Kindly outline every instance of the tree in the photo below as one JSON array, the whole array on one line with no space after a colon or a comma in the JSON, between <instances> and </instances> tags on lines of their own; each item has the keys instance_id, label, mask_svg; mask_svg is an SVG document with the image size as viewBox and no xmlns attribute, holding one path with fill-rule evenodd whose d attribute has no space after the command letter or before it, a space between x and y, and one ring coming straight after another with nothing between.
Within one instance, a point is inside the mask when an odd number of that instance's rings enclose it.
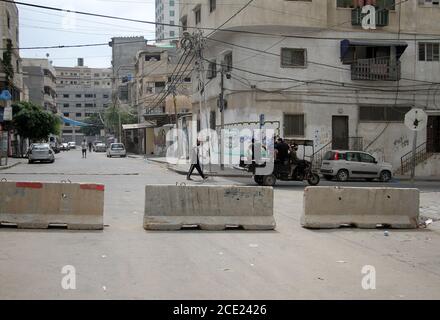
<instances>
[{"instance_id":1,"label":"tree","mask_svg":"<svg viewBox=\"0 0 440 320\"><path fill-rule=\"evenodd\" d=\"M137 114L132 113L125 111L123 111L114 106L113 106L106 112L105 117L105 127L109 129L111 133L116 134L120 133L119 132L119 124L129 124L138 123L138 119Z\"/></svg>"},{"instance_id":2,"label":"tree","mask_svg":"<svg viewBox=\"0 0 440 320\"><path fill-rule=\"evenodd\" d=\"M81 127L80 132L84 134L86 136L91 136L100 135L100 129L104 129L104 125L101 120L99 114L91 114L93 115L89 117L84 120L85 123L90 124L90 126L87 126Z\"/></svg>"},{"instance_id":3,"label":"tree","mask_svg":"<svg viewBox=\"0 0 440 320\"><path fill-rule=\"evenodd\" d=\"M59 118L51 112L45 111L39 106L29 102L20 102L13 105L13 127L22 138L27 138L33 141L38 141L47 140L49 135L52 134L59 135L61 126L61 122Z\"/></svg>"}]
</instances>

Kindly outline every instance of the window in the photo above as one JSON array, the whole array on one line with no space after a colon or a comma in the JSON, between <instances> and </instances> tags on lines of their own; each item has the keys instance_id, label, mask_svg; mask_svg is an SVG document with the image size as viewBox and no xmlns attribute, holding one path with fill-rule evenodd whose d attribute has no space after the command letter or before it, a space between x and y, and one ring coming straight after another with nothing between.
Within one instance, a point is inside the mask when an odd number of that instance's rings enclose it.
<instances>
[{"instance_id":1,"label":"window","mask_svg":"<svg viewBox=\"0 0 440 320\"><path fill-rule=\"evenodd\" d=\"M109 97L109 95L107 94L103 94L103 98L106 99L110 98Z\"/></svg>"},{"instance_id":2,"label":"window","mask_svg":"<svg viewBox=\"0 0 440 320\"><path fill-rule=\"evenodd\" d=\"M99 73L94 73L94 76L95 78L100 76Z\"/></svg>"},{"instance_id":3,"label":"window","mask_svg":"<svg viewBox=\"0 0 440 320\"><path fill-rule=\"evenodd\" d=\"M77 98L81 98L83 96L80 94L76 94L75 97Z\"/></svg>"},{"instance_id":4,"label":"window","mask_svg":"<svg viewBox=\"0 0 440 320\"><path fill-rule=\"evenodd\" d=\"M439 7L439 5L440 1L438 0L419 0L419 5L426 6L435 6Z\"/></svg>"},{"instance_id":5,"label":"window","mask_svg":"<svg viewBox=\"0 0 440 320\"><path fill-rule=\"evenodd\" d=\"M340 8L352 8L354 7L353 4L354 3L353 0L337 0L337 7Z\"/></svg>"},{"instance_id":6,"label":"window","mask_svg":"<svg viewBox=\"0 0 440 320\"><path fill-rule=\"evenodd\" d=\"M170 37L175 37L175 31L170 31L169 35L170 33Z\"/></svg>"},{"instance_id":7,"label":"window","mask_svg":"<svg viewBox=\"0 0 440 320\"><path fill-rule=\"evenodd\" d=\"M69 117L69 113L64 113L62 114L66 117Z\"/></svg>"},{"instance_id":8,"label":"window","mask_svg":"<svg viewBox=\"0 0 440 320\"><path fill-rule=\"evenodd\" d=\"M170 12L170 17L174 17L175 15L175 14L174 10L170 10L169 14Z\"/></svg>"},{"instance_id":9,"label":"window","mask_svg":"<svg viewBox=\"0 0 440 320\"><path fill-rule=\"evenodd\" d=\"M92 104L88 103L90 104L85 104L86 109L87 108L94 107L94 104Z\"/></svg>"},{"instance_id":10,"label":"window","mask_svg":"<svg viewBox=\"0 0 440 320\"><path fill-rule=\"evenodd\" d=\"M195 23L197 24L201 23L201 5L199 5L194 9L195 19Z\"/></svg>"},{"instance_id":11,"label":"window","mask_svg":"<svg viewBox=\"0 0 440 320\"><path fill-rule=\"evenodd\" d=\"M361 162L368 163L375 163L375 158L370 155L363 153L359 153L359 155Z\"/></svg>"},{"instance_id":12,"label":"window","mask_svg":"<svg viewBox=\"0 0 440 320\"><path fill-rule=\"evenodd\" d=\"M284 117L284 136L304 136L304 114L285 114Z\"/></svg>"},{"instance_id":13,"label":"window","mask_svg":"<svg viewBox=\"0 0 440 320\"><path fill-rule=\"evenodd\" d=\"M182 17L181 20L182 30L185 31L187 30L187 17L186 15Z\"/></svg>"},{"instance_id":14,"label":"window","mask_svg":"<svg viewBox=\"0 0 440 320\"><path fill-rule=\"evenodd\" d=\"M83 106L80 104L76 104L77 109L78 108L81 108Z\"/></svg>"},{"instance_id":15,"label":"window","mask_svg":"<svg viewBox=\"0 0 440 320\"><path fill-rule=\"evenodd\" d=\"M94 84L95 85L99 85L101 83L99 81L95 81Z\"/></svg>"},{"instance_id":16,"label":"window","mask_svg":"<svg viewBox=\"0 0 440 320\"><path fill-rule=\"evenodd\" d=\"M213 12L216 8L216 0L210 0L209 4L210 6L210 12Z\"/></svg>"},{"instance_id":17,"label":"window","mask_svg":"<svg viewBox=\"0 0 440 320\"><path fill-rule=\"evenodd\" d=\"M63 104L64 109L65 108L69 108L69 104Z\"/></svg>"},{"instance_id":18,"label":"window","mask_svg":"<svg viewBox=\"0 0 440 320\"><path fill-rule=\"evenodd\" d=\"M191 77L186 77L185 79L184 77L184 82L188 82L187 83L191 82Z\"/></svg>"},{"instance_id":19,"label":"window","mask_svg":"<svg viewBox=\"0 0 440 320\"><path fill-rule=\"evenodd\" d=\"M145 61L160 61L161 59L161 58L160 54L150 54L145 56Z\"/></svg>"},{"instance_id":20,"label":"window","mask_svg":"<svg viewBox=\"0 0 440 320\"><path fill-rule=\"evenodd\" d=\"M103 108L108 108L109 106L109 104L103 104Z\"/></svg>"},{"instance_id":21,"label":"window","mask_svg":"<svg viewBox=\"0 0 440 320\"><path fill-rule=\"evenodd\" d=\"M170 20L170 25L175 25L175 21L174 20Z\"/></svg>"},{"instance_id":22,"label":"window","mask_svg":"<svg viewBox=\"0 0 440 320\"><path fill-rule=\"evenodd\" d=\"M405 107L383 106L360 106L359 111L359 121L370 122L403 122L405 115L412 107Z\"/></svg>"},{"instance_id":23,"label":"window","mask_svg":"<svg viewBox=\"0 0 440 320\"><path fill-rule=\"evenodd\" d=\"M359 162L360 162L359 153L351 152L347 152L346 155L346 161Z\"/></svg>"},{"instance_id":24,"label":"window","mask_svg":"<svg viewBox=\"0 0 440 320\"><path fill-rule=\"evenodd\" d=\"M94 95L92 94L85 94L85 98L94 98Z\"/></svg>"},{"instance_id":25,"label":"window","mask_svg":"<svg viewBox=\"0 0 440 320\"><path fill-rule=\"evenodd\" d=\"M9 12L6 12L7 20L7 26L9 30L11 25L10 20L10 16Z\"/></svg>"},{"instance_id":26,"label":"window","mask_svg":"<svg viewBox=\"0 0 440 320\"><path fill-rule=\"evenodd\" d=\"M224 56L224 63L226 70L226 72L231 72L232 70L232 52L228 53Z\"/></svg>"},{"instance_id":27,"label":"window","mask_svg":"<svg viewBox=\"0 0 440 320\"><path fill-rule=\"evenodd\" d=\"M440 60L439 43L419 43L419 61L438 61Z\"/></svg>"},{"instance_id":28,"label":"window","mask_svg":"<svg viewBox=\"0 0 440 320\"><path fill-rule=\"evenodd\" d=\"M69 98L69 94L63 94L63 98Z\"/></svg>"},{"instance_id":29,"label":"window","mask_svg":"<svg viewBox=\"0 0 440 320\"><path fill-rule=\"evenodd\" d=\"M174 0L170 0L169 4L170 6L174 6Z\"/></svg>"},{"instance_id":30,"label":"window","mask_svg":"<svg viewBox=\"0 0 440 320\"><path fill-rule=\"evenodd\" d=\"M305 67L306 65L306 49L281 48L281 67Z\"/></svg>"},{"instance_id":31,"label":"window","mask_svg":"<svg viewBox=\"0 0 440 320\"><path fill-rule=\"evenodd\" d=\"M80 113L76 113L76 117L82 117L82 114Z\"/></svg>"},{"instance_id":32,"label":"window","mask_svg":"<svg viewBox=\"0 0 440 320\"><path fill-rule=\"evenodd\" d=\"M395 10L395 4L398 0L376 0L376 4L375 6L379 8L391 10ZM355 1L351 0L337 0L337 4L336 2L338 8L354 8L356 3ZM295 0L289 0L292 1L297 1Z\"/></svg>"},{"instance_id":33,"label":"window","mask_svg":"<svg viewBox=\"0 0 440 320\"><path fill-rule=\"evenodd\" d=\"M215 60L209 62L207 73L207 77L208 79L212 79L216 77L217 73L217 65Z\"/></svg>"},{"instance_id":34,"label":"window","mask_svg":"<svg viewBox=\"0 0 440 320\"><path fill-rule=\"evenodd\" d=\"M69 134L73 133L73 130L63 130L63 134Z\"/></svg>"}]
</instances>

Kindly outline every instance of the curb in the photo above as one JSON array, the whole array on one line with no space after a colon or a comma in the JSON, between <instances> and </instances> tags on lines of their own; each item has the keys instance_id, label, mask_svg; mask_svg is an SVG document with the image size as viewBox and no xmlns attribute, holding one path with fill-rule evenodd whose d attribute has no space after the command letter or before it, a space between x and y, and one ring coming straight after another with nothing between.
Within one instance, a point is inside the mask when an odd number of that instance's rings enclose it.
<instances>
[{"instance_id":1,"label":"curb","mask_svg":"<svg viewBox=\"0 0 440 320\"><path fill-rule=\"evenodd\" d=\"M205 171L206 175L214 177L221 177L240 178L252 178L252 176L242 175L226 174L222 174L206 172ZM172 171L181 175L187 175L188 172L186 171L181 170L173 168L169 166L168 165L168 170ZM198 176L200 175L197 173L192 174Z\"/></svg>"},{"instance_id":2,"label":"curb","mask_svg":"<svg viewBox=\"0 0 440 320\"><path fill-rule=\"evenodd\" d=\"M11 165L4 166L0 166L0 170L6 170L14 167L19 165L23 163L24 162L18 162L16 163L15 163Z\"/></svg>"}]
</instances>

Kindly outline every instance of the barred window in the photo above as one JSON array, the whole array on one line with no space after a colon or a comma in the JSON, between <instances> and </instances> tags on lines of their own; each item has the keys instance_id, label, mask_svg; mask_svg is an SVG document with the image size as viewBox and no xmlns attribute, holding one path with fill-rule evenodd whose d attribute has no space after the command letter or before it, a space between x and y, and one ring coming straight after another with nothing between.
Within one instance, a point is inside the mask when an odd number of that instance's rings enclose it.
<instances>
[{"instance_id":1,"label":"barred window","mask_svg":"<svg viewBox=\"0 0 440 320\"><path fill-rule=\"evenodd\" d=\"M281 51L281 66L284 67L302 67L306 66L306 49L283 48L282 48Z\"/></svg>"},{"instance_id":2,"label":"barred window","mask_svg":"<svg viewBox=\"0 0 440 320\"><path fill-rule=\"evenodd\" d=\"M284 117L284 136L288 137L293 136L304 136L304 114L285 114Z\"/></svg>"},{"instance_id":3,"label":"barred window","mask_svg":"<svg viewBox=\"0 0 440 320\"><path fill-rule=\"evenodd\" d=\"M383 106L361 106L359 109L359 121L370 122L403 122L405 115L412 107L405 107Z\"/></svg>"}]
</instances>

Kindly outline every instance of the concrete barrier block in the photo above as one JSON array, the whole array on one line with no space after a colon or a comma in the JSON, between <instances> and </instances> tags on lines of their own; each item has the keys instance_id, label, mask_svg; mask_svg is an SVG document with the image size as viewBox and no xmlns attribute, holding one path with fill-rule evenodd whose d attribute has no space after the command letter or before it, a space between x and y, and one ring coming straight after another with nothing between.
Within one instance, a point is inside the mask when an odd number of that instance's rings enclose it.
<instances>
[{"instance_id":1,"label":"concrete barrier block","mask_svg":"<svg viewBox=\"0 0 440 320\"><path fill-rule=\"evenodd\" d=\"M53 225L65 225L68 229L91 230L99 230L103 229L104 186L99 184L53 183L29 182L0 182L0 223L5 224L14 224L19 228L47 228Z\"/></svg>"},{"instance_id":2,"label":"concrete barrier block","mask_svg":"<svg viewBox=\"0 0 440 320\"><path fill-rule=\"evenodd\" d=\"M301 220L302 227L311 228L338 228L342 225L349 225L361 228L375 228L380 225L385 227L394 228L418 228L419 206L420 198L418 189L390 188L370 188L348 187L306 187L304 194L304 208Z\"/></svg>"},{"instance_id":3,"label":"concrete barrier block","mask_svg":"<svg viewBox=\"0 0 440 320\"><path fill-rule=\"evenodd\" d=\"M273 215L273 189L269 187L225 186L206 186L147 185L145 191L145 205L144 228L148 230L178 230L186 226L195 226L205 230L223 230L229 227L240 227L246 230L271 230L275 228L275 221Z\"/></svg>"}]
</instances>

